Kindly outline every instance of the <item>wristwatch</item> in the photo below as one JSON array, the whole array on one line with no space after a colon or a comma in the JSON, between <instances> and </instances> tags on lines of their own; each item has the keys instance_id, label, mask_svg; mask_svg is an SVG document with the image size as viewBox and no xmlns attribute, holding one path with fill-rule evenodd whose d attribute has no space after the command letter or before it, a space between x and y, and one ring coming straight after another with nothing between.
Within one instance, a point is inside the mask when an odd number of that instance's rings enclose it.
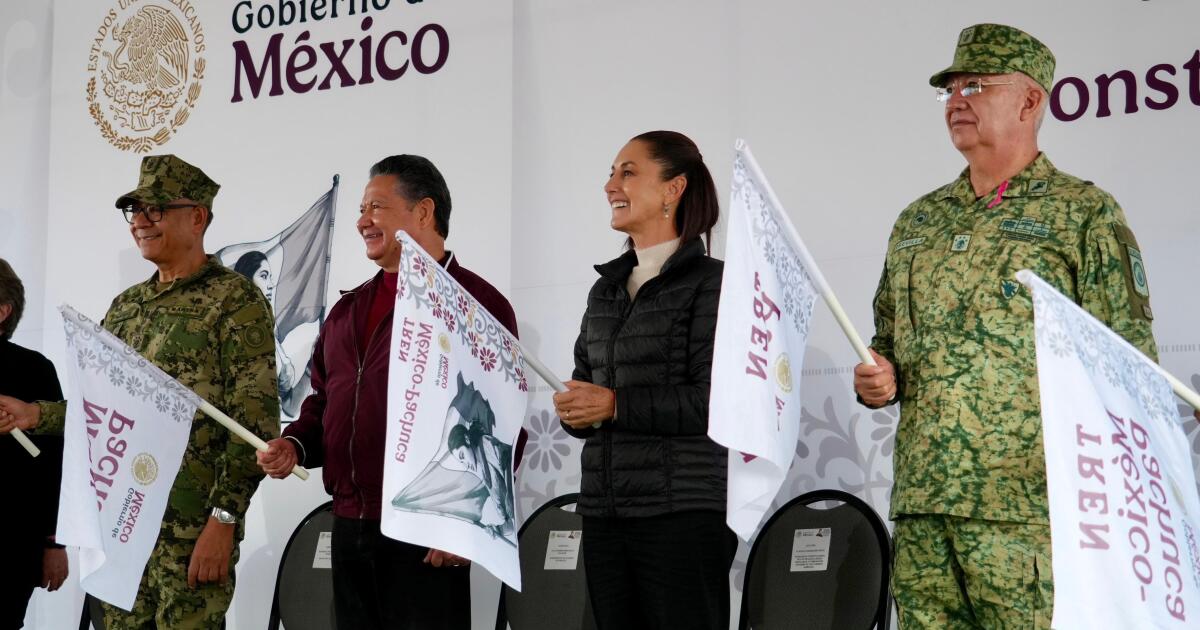
<instances>
[{"instance_id":1,"label":"wristwatch","mask_svg":"<svg viewBox=\"0 0 1200 630\"><path fill-rule=\"evenodd\" d=\"M232 524L236 523L236 517L231 513L220 508L214 507L211 511L210 515L220 523L225 524Z\"/></svg>"}]
</instances>

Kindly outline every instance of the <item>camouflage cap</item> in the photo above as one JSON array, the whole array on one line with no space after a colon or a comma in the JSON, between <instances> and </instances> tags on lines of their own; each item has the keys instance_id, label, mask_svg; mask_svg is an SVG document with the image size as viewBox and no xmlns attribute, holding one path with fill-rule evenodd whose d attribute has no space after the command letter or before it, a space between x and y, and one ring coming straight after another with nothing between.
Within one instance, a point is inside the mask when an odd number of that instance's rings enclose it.
<instances>
[{"instance_id":1,"label":"camouflage cap","mask_svg":"<svg viewBox=\"0 0 1200 630\"><path fill-rule=\"evenodd\" d=\"M1018 29L1009 26L994 24L978 24L966 28L960 33L952 65L930 77L930 84L935 87L944 87L947 75L955 73L990 74L1024 73L1038 83L1048 92L1052 91L1055 66L1055 57L1048 47L1032 36Z\"/></svg>"},{"instance_id":2,"label":"camouflage cap","mask_svg":"<svg viewBox=\"0 0 1200 630\"><path fill-rule=\"evenodd\" d=\"M211 210L213 199L221 187L198 168L173 155L167 155L143 157L137 188L119 197L116 202L116 207L121 208L134 201L152 205L162 205L181 198L188 199Z\"/></svg>"}]
</instances>

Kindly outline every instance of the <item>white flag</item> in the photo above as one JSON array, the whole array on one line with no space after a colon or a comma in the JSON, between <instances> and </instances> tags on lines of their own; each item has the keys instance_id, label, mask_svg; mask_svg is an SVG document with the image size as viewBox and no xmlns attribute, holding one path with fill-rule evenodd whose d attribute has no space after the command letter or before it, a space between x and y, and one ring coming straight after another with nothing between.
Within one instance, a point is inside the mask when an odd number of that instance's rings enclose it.
<instances>
[{"instance_id":1,"label":"white flag","mask_svg":"<svg viewBox=\"0 0 1200 630\"><path fill-rule=\"evenodd\" d=\"M730 528L746 541L751 538L783 482L794 456L799 432L800 404L800 376L813 307L819 295L804 261L812 259L792 246L787 234L794 231L783 209L775 205L770 189L748 148L743 143L735 154L725 263L714 348L708 434L713 440L729 448L727 519Z\"/></svg>"},{"instance_id":2,"label":"white flag","mask_svg":"<svg viewBox=\"0 0 1200 630\"><path fill-rule=\"evenodd\" d=\"M158 537L167 501L189 440L191 422L201 399L106 330L68 306L60 307L66 334L70 374L64 440L63 466L56 539L61 544L79 547L81 585L85 592L127 611L133 607L146 564Z\"/></svg>"},{"instance_id":3,"label":"white flag","mask_svg":"<svg viewBox=\"0 0 1200 630\"><path fill-rule=\"evenodd\" d=\"M1200 501L1186 436L1177 422L1178 413L1171 388L1157 366L1122 338L1031 272L1022 270L1017 278L1031 290L1034 299L1037 363L1048 482L1055 591L1053 627L1065 629L1200 628Z\"/></svg>"},{"instance_id":4,"label":"white flag","mask_svg":"<svg viewBox=\"0 0 1200 630\"><path fill-rule=\"evenodd\" d=\"M415 242L402 232L396 233L402 249L392 335L383 491L382 532L391 538L452 553L477 562L517 591L521 584L516 532L513 447L526 409L528 388L519 347L512 335Z\"/></svg>"}]
</instances>

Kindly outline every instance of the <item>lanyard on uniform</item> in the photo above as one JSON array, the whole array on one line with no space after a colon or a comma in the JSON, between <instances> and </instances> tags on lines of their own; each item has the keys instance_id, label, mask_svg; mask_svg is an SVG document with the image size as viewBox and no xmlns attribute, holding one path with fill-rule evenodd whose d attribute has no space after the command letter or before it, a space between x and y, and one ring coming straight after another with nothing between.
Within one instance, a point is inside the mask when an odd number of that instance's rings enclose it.
<instances>
[{"instance_id":1,"label":"lanyard on uniform","mask_svg":"<svg viewBox=\"0 0 1200 630\"><path fill-rule=\"evenodd\" d=\"M996 196L986 207L991 209L1000 204L1003 200L1003 196L1009 184L1009 180L1005 180L998 188Z\"/></svg>"}]
</instances>

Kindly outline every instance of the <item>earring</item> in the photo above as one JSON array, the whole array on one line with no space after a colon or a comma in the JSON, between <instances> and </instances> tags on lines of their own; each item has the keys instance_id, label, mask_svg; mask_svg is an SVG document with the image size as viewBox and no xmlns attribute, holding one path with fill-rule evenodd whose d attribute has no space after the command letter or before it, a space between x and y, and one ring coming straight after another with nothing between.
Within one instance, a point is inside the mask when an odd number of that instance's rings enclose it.
<instances>
[{"instance_id":1,"label":"earring","mask_svg":"<svg viewBox=\"0 0 1200 630\"><path fill-rule=\"evenodd\" d=\"M665 218L669 218L670 212L670 208L669 204L664 204L663 209L663 217Z\"/></svg>"}]
</instances>

